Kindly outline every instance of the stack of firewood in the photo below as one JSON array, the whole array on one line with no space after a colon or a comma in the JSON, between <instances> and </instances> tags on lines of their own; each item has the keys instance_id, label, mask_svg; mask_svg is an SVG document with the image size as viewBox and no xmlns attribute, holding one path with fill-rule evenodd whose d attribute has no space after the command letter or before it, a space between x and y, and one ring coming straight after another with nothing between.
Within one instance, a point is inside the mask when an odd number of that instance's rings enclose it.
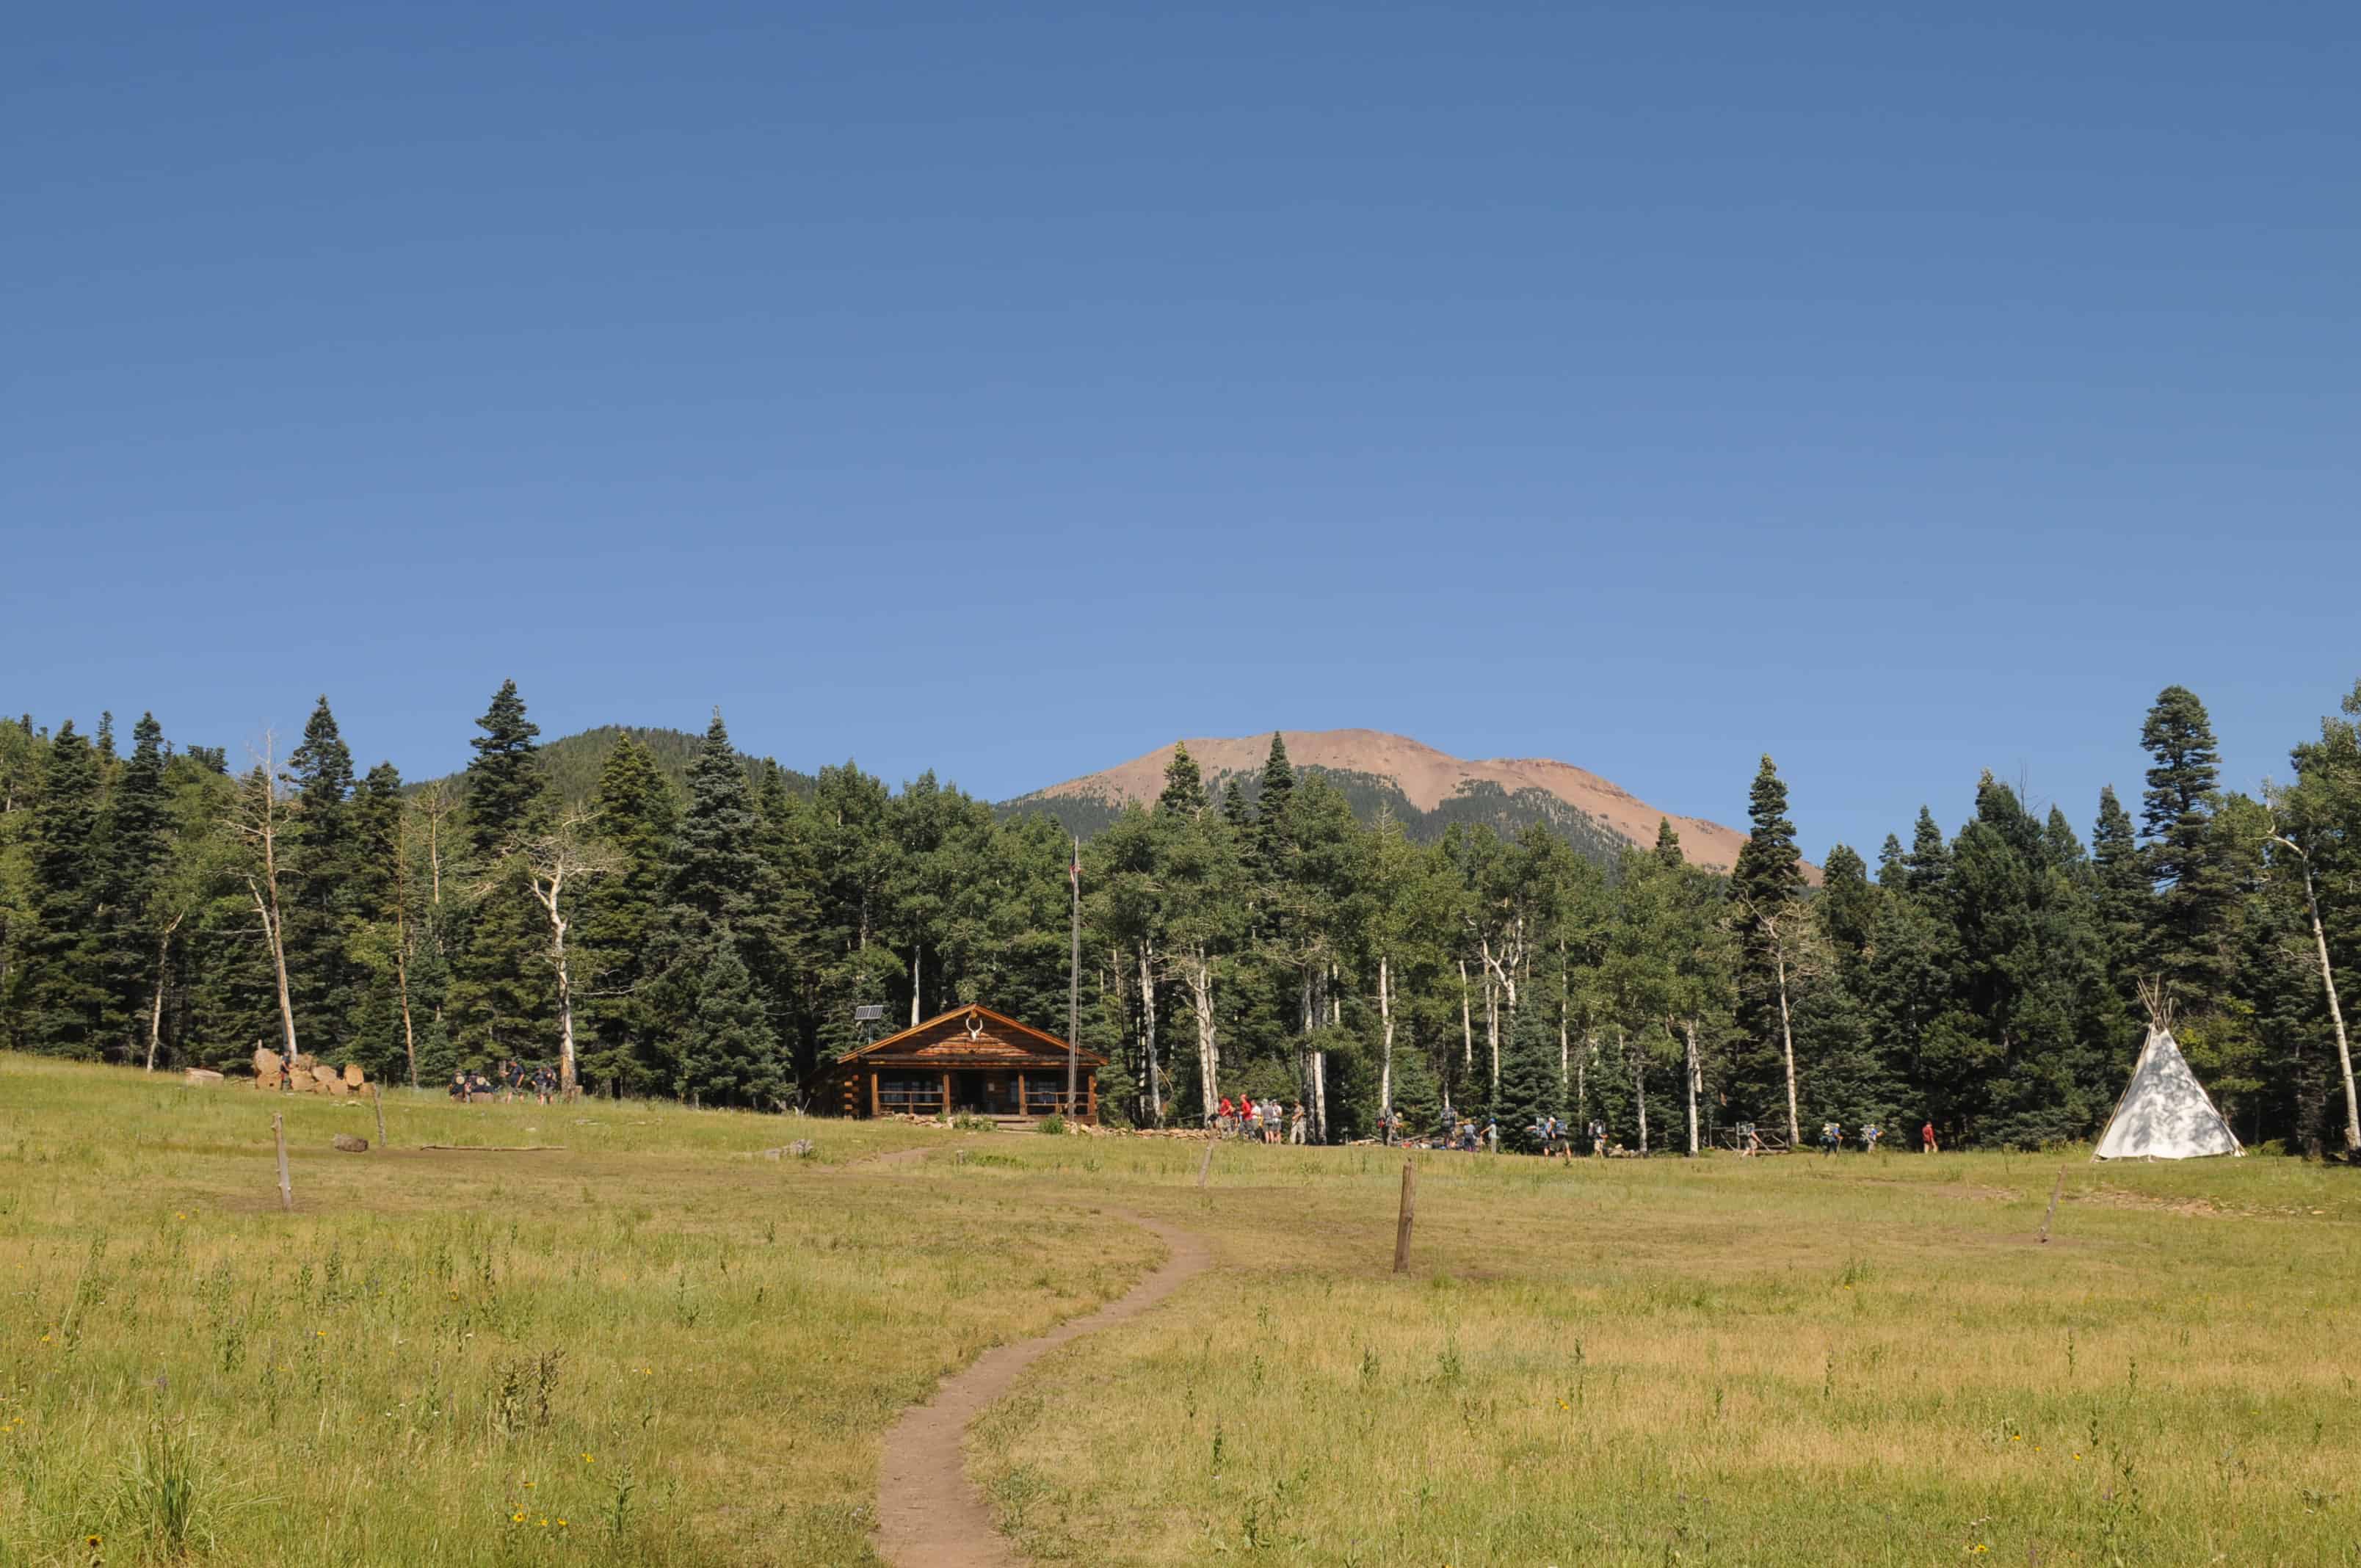
<instances>
[{"instance_id":1,"label":"stack of firewood","mask_svg":"<svg viewBox=\"0 0 2361 1568\"><path fill-rule=\"evenodd\" d=\"M315 1093L336 1098L358 1093L366 1085L363 1069L350 1062L340 1068L321 1062L310 1053L299 1053L291 1059L266 1047L258 1047L253 1057L256 1088L265 1090L287 1089L296 1092Z\"/></svg>"}]
</instances>

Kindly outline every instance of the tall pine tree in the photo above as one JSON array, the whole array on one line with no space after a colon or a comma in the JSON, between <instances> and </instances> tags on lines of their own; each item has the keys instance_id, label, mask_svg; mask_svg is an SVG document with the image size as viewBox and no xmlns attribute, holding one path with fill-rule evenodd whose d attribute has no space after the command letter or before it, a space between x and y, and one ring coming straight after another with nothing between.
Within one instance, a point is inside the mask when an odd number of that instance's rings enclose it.
<instances>
[{"instance_id":1,"label":"tall pine tree","mask_svg":"<svg viewBox=\"0 0 2361 1568\"><path fill-rule=\"evenodd\" d=\"M602 768L594 801L593 827L621 861L618 872L589 883L581 896L580 948L587 996L584 1009L590 1042L583 1053L584 1076L612 1092L643 1093L663 1087L658 1014L643 987L651 975L650 956L665 905L676 804L649 750L626 730Z\"/></svg>"},{"instance_id":2,"label":"tall pine tree","mask_svg":"<svg viewBox=\"0 0 2361 1568\"><path fill-rule=\"evenodd\" d=\"M544 916L511 850L548 821L547 786L537 762L537 726L529 719L513 679L497 692L470 744L476 754L465 773L463 805L477 894L455 930L451 1011L454 1044L463 1062L479 1066L510 1057L533 1061L554 1052L555 979L546 959L547 931Z\"/></svg>"},{"instance_id":3,"label":"tall pine tree","mask_svg":"<svg viewBox=\"0 0 2361 1568\"><path fill-rule=\"evenodd\" d=\"M2186 1013L2200 1014L2215 1009L2229 991L2236 962L2230 946L2230 905L2236 894L2227 871L2213 852L2210 828L2218 783L2218 750L2206 711L2194 693L2174 685L2162 690L2142 726L2141 743L2151 756L2142 809L2147 872L2157 888L2152 959Z\"/></svg>"},{"instance_id":4,"label":"tall pine tree","mask_svg":"<svg viewBox=\"0 0 2361 1568\"><path fill-rule=\"evenodd\" d=\"M61 724L49 748L29 831L34 899L33 930L11 979L22 1044L35 1052L97 1060L106 1044L107 1000L98 914L104 883L100 755L69 720Z\"/></svg>"}]
</instances>

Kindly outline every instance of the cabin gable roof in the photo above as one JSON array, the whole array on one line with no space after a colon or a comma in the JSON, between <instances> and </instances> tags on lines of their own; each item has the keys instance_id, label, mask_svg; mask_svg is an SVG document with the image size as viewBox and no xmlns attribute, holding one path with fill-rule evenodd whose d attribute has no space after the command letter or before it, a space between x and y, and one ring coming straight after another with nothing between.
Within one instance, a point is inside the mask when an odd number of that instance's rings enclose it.
<instances>
[{"instance_id":1,"label":"cabin gable roof","mask_svg":"<svg viewBox=\"0 0 2361 1568\"><path fill-rule=\"evenodd\" d=\"M964 1005L878 1040L838 1059L840 1068L856 1063L958 1066L972 1065L1039 1065L1062 1067L1068 1059L1067 1041L982 1005ZM1076 1063L1095 1068L1104 1067L1107 1058L1083 1047L1073 1052Z\"/></svg>"}]
</instances>

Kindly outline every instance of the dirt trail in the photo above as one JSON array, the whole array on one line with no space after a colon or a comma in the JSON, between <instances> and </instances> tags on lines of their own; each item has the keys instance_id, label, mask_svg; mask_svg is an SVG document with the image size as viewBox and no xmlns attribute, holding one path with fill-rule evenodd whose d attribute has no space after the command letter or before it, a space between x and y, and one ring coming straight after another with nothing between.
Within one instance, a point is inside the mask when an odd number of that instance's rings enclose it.
<instances>
[{"instance_id":1,"label":"dirt trail","mask_svg":"<svg viewBox=\"0 0 2361 1568\"><path fill-rule=\"evenodd\" d=\"M877 1508L879 1553L895 1568L1019 1568L1022 1559L994 1529L988 1507L963 1473L962 1442L969 1424L1042 1354L1078 1337L1135 1317L1152 1308L1210 1264L1203 1240L1161 1222L1129 1213L1122 1215L1155 1234L1170 1249L1168 1260L1122 1298L1037 1337L989 1350L969 1368L945 1381L929 1402L907 1410L885 1436Z\"/></svg>"}]
</instances>

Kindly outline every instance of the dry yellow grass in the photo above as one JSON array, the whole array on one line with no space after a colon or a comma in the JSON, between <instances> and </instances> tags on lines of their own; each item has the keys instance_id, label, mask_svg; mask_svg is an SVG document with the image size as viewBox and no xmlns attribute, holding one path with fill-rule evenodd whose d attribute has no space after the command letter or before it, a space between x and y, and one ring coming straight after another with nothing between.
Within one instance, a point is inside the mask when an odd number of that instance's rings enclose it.
<instances>
[{"instance_id":1,"label":"dry yellow grass","mask_svg":"<svg viewBox=\"0 0 2361 1568\"><path fill-rule=\"evenodd\" d=\"M1389 1274L1399 1156L1224 1146L1201 1195L1196 1145L976 1135L608 1105L455 1107L434 1096L389 1102L397 1144L565 1142L550 1155L329 1153L332 1131L374 1132L368 1112L0 1057L0 1563L862 1563L880 1431L944 1370L1121 1291L1159 1249L1107 1209L1161 1213L1210 1237L1217 1267L1152 1314L1055 1354L984 1420L971 1457L1004 1522L1041 1560L1094 1563L1477 1564L1872 1563L2294 1563L2361 1562L2352 1458L2361 1448L2349 1304L2361 1274L2361 1191L2350 1173L2280 1160L2069 1169L2055 1244L2033 1242L2058 1164L1986 1156L1589 1164L1428 1156L1412 1274ZM278 1213L267 1126L288 1113L300 1212ZM758 1157L799 1134L819 1142L813 1161ZM919 1146L926 1163L886 1167L865 1157Z\"/></svg>"},{"instance_id":2,"label":"dry yellow grass","mask_svg":"<svg viewBox=\"0 0 2361 1568\"><path fill-rule=\"evenodd\" d=\"M2058 1165L1989 1156L1584 1164L1428 1157L1412 1276L1389 1275L1397 1158L1227 1149L1202 1201L1177 1169L1137 1169L1137 1200L1206 1228L1221 1266L1149 1323L1082 1343L1048 1362L983 1424L974 1463L1004 1520L1041 1560L1160 1565L1224 1561L1348 1564L1935 1563L2309 1563L2361 1561L2353 1458L2361 1449L2349 1303L2361 1276L2361 1207L2351 1174L2266 1159L2131 1169L2070 1165L2055 1243L2034 1241Z\"/></svg>"},{"instance_id":3,"label":"dry yellow grass","mask_svg":"<svg viewBox=\"0 0 2361 1568\"><path fill-rule=\"evenodd\" d=\"M979 1195L860 1157L951 1135L590 1102L578 1108L390 1102L394 1142L566 1143L562 1154L330 1153L331 1132L376 1133L368 1110L0 1058L0 1565L160 1563L198 1555L231 1564L863 1563L879 1433L895 1412L992 1343L1033 1332L1124 1289L1158 1251L1148 1237L1050 1193ZM287 1112L299 1212L279 1212L268 1118ZM802 1134L818 1140L818 1159L769 1161L755 1152Z\"/></svg>"}]
</instances>

